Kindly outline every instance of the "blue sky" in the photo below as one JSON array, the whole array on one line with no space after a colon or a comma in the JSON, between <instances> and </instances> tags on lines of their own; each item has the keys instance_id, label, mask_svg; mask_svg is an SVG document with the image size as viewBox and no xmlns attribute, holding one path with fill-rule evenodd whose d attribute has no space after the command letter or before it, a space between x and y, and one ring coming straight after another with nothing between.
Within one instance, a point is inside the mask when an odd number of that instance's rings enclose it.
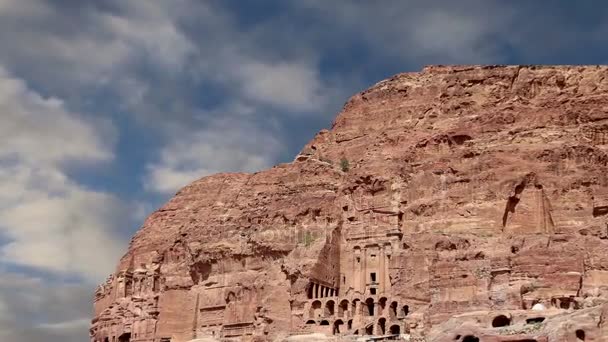
<instances>
[{"instance_id":1,"label":"blue sky","mask_svg":"<svg viewBox=\"0 0 608 342\"><path fill-rule=\"evenodd\" d=\"M350 95L396 73L417 70L428 64L604 64L608 62L608 4L604 1L432 1L256 0L0 0L0 223L0 340L21 342L44 341L87 341L93 288L109 274L143 219L182 186L197 178L223 171L253 171L292 160L299 150L319 129L326 128Z\"/></svg>"}]
</instances>

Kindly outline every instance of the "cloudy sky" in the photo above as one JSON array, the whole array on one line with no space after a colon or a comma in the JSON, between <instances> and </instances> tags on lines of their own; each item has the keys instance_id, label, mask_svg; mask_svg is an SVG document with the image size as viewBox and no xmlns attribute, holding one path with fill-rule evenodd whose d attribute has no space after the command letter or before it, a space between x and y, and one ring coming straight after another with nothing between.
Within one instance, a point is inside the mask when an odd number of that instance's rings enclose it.
<instances>
[{"instance_id":1,"label":"cloudy sky","mask_svg":"<svg viewBox=\"0 0 608 342\"><path fill-rule=\"evenodd\" d=\"M326 128L349 95L398 72L419 70L425 64L608 64L608 4L604 1L421 1L263 0L0 0L0 341L27 342L87 342L92 296L95 286L109 274L144 217L169 198L180 187L197 178L221 171L253 171L293 159L299 148L320 129Z\"/></svg>"}]
</instances>

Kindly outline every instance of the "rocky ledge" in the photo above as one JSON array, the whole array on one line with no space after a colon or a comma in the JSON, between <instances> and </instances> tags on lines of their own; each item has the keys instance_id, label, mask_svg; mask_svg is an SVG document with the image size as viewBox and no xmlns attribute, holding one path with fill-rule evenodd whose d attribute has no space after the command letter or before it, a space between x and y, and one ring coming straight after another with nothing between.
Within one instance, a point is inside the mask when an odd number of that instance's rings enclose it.
<instances>
[{"instance_id":1,"label":"rocky ledge","mask_svg":"<svg viewBox=\"0 0 608 342\"><path fill-rule=\"evenodd\" d=\"M430 66L418 73L401 73L350 98L330 129L319 132L292 162L253 174L219 174L201 179L183 188L167 204L151 215L133 238L115 273L96 290L91 335L92 342L180 342L198 339L249 341L277 341L297 339L296 335L327 336L345 340L353 336L376 335L419 341L509 341L514 342L603 341L608 339L608 66Z\"/></svg>"}]
</instances>

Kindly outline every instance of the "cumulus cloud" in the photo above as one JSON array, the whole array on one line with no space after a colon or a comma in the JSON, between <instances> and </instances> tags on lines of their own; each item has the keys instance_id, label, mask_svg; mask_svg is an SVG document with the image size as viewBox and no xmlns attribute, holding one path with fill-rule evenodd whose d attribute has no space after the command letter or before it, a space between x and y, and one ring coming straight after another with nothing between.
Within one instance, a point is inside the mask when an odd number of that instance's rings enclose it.
<instances>
[{"instance_id":1,"label":"cumulus cloud","mask_svg":"<svg viewBox=\"0 0 608 342\"><path fill-rule=\"evenodd\" d=\"M317 67L298 62L270 64L251 61L240 65L240 72L237 76L240 80L240 84L244 94L248 98L267 104L289 108L295 111L311 111L323 107L325 103L327 94L327 86L322 83Z\"/></svg>"},{"instance_id":2,"label":"cumulus cloud","mask_svg":"<svg viewBox=\"0 0 608 342\"><path fill-rule=\"evenodd\" d=\"M281 152L281 144L279 139L271 133L244 121L220 119L212 123L205 129L184 135L179 135L181 139L176 140L162 149L158 161L148 165L148 173L145 179L145 186L148 190L168 194L173 193L181 187L198 178L220 172L253 172L271 166L276 159L277 154Z\"/></svg>"},{"instance_id":3,"label":"cumulus cloud","mask_svg":"<svg viewBox=\"0 0 608 342\"><path fill-rule=\"evenodd\" d=\"M23 80L11 76L0 65L0 130L0 134L3 138L3 142L0 146L0 158L6 158L15 157L31 165L35 163L44 164L62 162L72 160L92 161L107 160L112 157L112 153L105 145L104 138L97 133L97 128L65 110L63 102L56 98L44 98L29 89Z\"/></svg>"},{"instance_id":4,"label":"cumulus cloud","mask_svg":"<svg viewBox=\"0 0 608 342\"><path fill-rule=\"evenodd\" d=\"M60 342L79 342L86 341L88 337L88 317L90 310L90 290L87 285L69 284L63 284L43 279L38 277L19 274L0 269L0 340L4 341L25 342L39 341Z\"/></svg>"},{"instance_id":5,"label":"cumulus cloud","mask_svg":"<svg viewBox=\"0 0 608 342\"><path fill-rule=\"evenodd\" d=\"M46 271L77 275L90 280L99 280L111 270L116 257L110 259L106 255L118 256L124 243L115 232L117 221L109 219L120 213L127 215L119 200L111 195L86 189L68 176L65 169L67 165L107 161L113 158L113 130L105 123L98 126L85 120L83 116L70 112L59 99L42 96L29 88L25 82L0 69L0 135L3 139L0 151L0 233L7 242L0 246L0 254L3 262L41 269Z\"/></svg>"}]
</instances>

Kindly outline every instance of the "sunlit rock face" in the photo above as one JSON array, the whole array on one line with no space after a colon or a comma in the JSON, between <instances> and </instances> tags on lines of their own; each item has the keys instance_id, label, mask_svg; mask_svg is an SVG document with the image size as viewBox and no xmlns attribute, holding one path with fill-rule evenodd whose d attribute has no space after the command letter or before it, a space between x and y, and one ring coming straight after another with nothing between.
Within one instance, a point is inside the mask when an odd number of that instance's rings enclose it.
<instances>
[{"instance_id":1,"label":"sunlit rock face","mask_svg":"<svg viewBox=\"0 0 608 342\"><path fill-rule=\"evenodd\" d=\"M381 82L349 99L330 129L319 132L291 163L253 174L219 174L201 179L182 189L174 198L145 221L113 275L96 291L91 336L92 342L181 342L195 339L252 341L299 340L297 336L400 335L419 341L608 341L608 193L608 67L460 66L431 66L418 73L405 73Z\"/></svg>"}]
</instances>

